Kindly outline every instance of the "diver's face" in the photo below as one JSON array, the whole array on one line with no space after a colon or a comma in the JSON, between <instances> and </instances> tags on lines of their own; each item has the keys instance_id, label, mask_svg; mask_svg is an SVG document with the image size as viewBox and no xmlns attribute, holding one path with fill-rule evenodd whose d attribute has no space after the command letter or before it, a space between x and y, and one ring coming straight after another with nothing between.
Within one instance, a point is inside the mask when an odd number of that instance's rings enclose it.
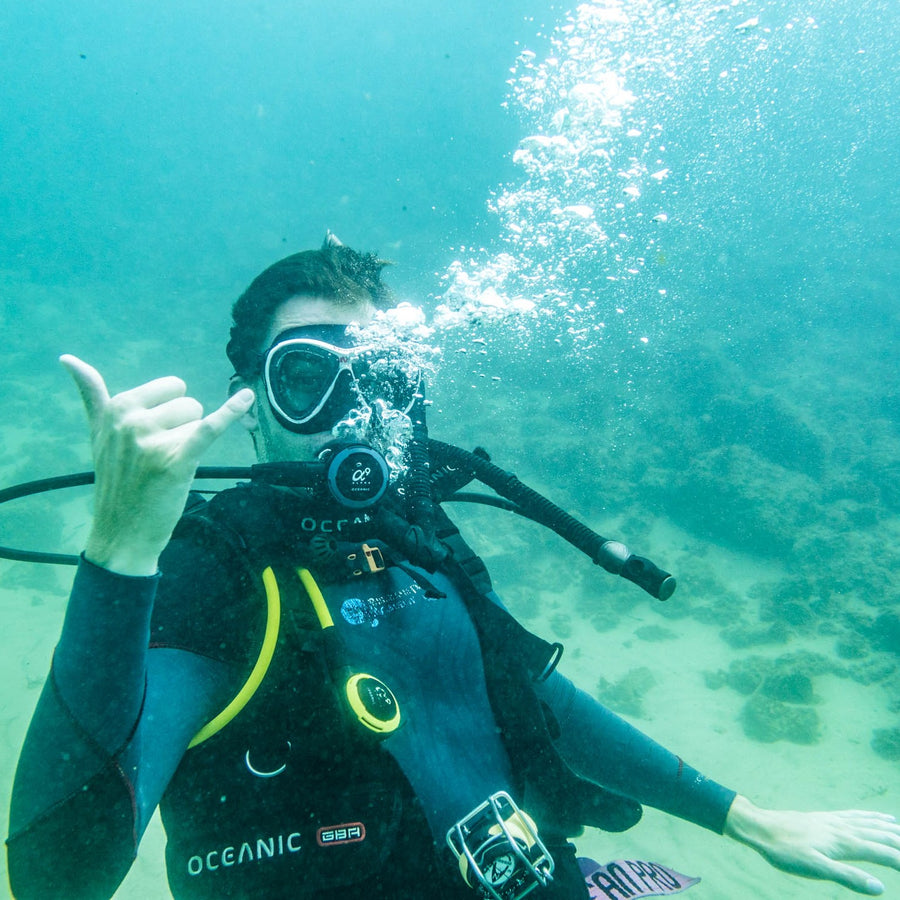
<instances>
[{"instance_id":1,"label":"diver's face","mask_svg":"<svg viewBox=\"0 0 900 900\"><path fill-rule=\"evenodd\" d=\"M287 429L279 422L269 404L264 378L261 374L248 384L256 393L257 400L242 422L252 433L259 462L300 461L314 459L322 448L333 439L330 430L312 434L299 434ZM350 305L336 303L324 297L293 297L276 307L262 349L270 347L278 336L289 329L313 325L330 325L367 324L372 316L372 307L366 303Z\"/></svg>"}]
</instances>

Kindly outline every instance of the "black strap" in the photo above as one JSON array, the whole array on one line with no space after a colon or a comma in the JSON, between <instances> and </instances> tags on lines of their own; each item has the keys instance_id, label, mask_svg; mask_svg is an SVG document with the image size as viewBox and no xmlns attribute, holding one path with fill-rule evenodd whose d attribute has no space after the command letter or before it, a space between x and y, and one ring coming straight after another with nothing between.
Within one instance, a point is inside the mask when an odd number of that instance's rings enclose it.
<instances>
[{"instance_id":1,"label":"black strap","mask_svg":"<svg viewBox=\"0 0 900 900\"><path fill-rule=\"evenodd\" d=\"M441 509L435 519L442 541L454 550L445 568L467 605L481 642L489 697L516 774L523 781L518 787L524 793L526 807L544 824L564 835L576 834L585 824L611 831L621 831L633 826L641 817L641 805L578 777L559 755L550 729L551 725L533 688L533 683L547 678L561 656L561 645L550 643L531 633L480 589L482 585L492 588L484 562L468 546L451 520Z\"/></svg>"}]
</instances>

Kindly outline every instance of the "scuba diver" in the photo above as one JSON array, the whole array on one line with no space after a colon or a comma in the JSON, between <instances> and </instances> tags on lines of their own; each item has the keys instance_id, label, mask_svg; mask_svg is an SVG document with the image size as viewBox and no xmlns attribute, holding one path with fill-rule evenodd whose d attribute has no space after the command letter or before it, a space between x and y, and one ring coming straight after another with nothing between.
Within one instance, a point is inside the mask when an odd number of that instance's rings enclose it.
<instances>
[{"instance_id":1,"label":"scuba diver","mask_svg":"<svg viewBox=\"0 0 900 900\"><path fill-rule=\"evenodd\" d=\"M493 465L483 452L467 453L428 438L422 377L367 342L365 325L392 302L376 255L356 253L329 235L321 249L291 255L263 271L236 302L227 353L235 371L226 403L206 416L178 377L163 377L111 397L99 372L73 355L61 357L83 396L90 426L96 480L93 523L77 569L61 634L15 773L7 847L10 887L17 900L110 898L130 868L143 833L157 806L165 826L168 883L174 898L371 898L564 898L649 896L680 891L696 881L652 862L603 867L578 857L570 839L587 826L619 832L638 823L643 803L749 845L786 872L837 882L863 894L881 893L881 883L846 860L862 860L900 869L900 829L889 815L862 811L811 813L761 809L697 771L578 689L558 668L562 647L524 630L494 591L485 567L440 506L474 479L501 485L516 507L554 518L552 506ZM237 421L249 430L258 460L249 479L206 500L190 492L199 460L214 441ZM674 587L671 577L614 542L603 541L595 560L664 598ZM408 424L403 465L390 460L389 422ZM364 412L371 413L367 429L337 427Z\"/></svg>"}]
</instances>

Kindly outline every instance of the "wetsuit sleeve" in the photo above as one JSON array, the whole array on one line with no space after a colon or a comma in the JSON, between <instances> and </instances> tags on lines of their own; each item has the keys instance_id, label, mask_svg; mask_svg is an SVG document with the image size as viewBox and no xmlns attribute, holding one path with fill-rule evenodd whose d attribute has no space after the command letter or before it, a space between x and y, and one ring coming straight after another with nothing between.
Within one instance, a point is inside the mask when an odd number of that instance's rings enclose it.
<instances>
[{"instance_id":1,"label":"wetsuit sleeve","mask_svg":"<svg viewBox=\"0 0 900 900\"><path fill-rule=\"evenodd\" d=\"M551 709L559 725L560 735L556 745L564 760L580 775L610 790L722 834L727 813L736 794L706 777L605 707L558 672L554 672L538 689L539 696Z\"/></svg>"},{"instance_id":2,"label":"wetsuit sleeve","mask_svg":"<svg viewBox=\"0 0 900 900\"><path fill-rule=\"evenodd\" d=\"M10 813L10 836L7 842L10 883L17 900L33 898L98 898L111 896L133 861L140 836L196 725L221 696L227 669L220 663L180 651L148 651L150 619L159 578L135 578L117 575L82 560L75 578L61 636L46 683L28 731L16 773Z\"/></svg>"}]
</instances>

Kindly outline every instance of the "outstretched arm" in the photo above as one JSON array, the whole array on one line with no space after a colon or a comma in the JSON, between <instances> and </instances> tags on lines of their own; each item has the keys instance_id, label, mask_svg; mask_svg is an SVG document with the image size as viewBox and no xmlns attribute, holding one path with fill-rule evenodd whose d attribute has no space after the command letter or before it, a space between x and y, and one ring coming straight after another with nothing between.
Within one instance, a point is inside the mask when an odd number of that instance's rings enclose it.
<instances>
[{"instance_id":1,"label":"outstretched arm","mask_svg":"<svg viewBox=\"0 0 900 900\"><path fill-rule=\"evenodd\" d=\"M566 762L583 776L635 800L731 837L754 848L776 868L808 878L830 880L863 894L876 895L884 891L881 882L860 868L846 864L851 860L888 866L900 871L900 827L890 815L866 811L801 812L762 809L705 777L555 672L538 691L557 717L561 731L558 746Z\"/></svg>"},{"instance_id":2,"label":"outstretched arm","mask_svg":"<svg viewBox=\"0 0 900 900\"><path fill-rule=\"evenodd\" d=\"M761 809L739 794L735 799L726 818L724 833L756 850L772 865L789 873L815 879L831 880L861 894L876 895L883 893L884 887L879 880L857 866L849 865L848 861L880 864L900 871L900 827L893 816L876 812L855 810L816 812L803 812Z\"/></svg>"},{"instance_id":3,"label":"outstretched arm","mask_svg":"<svg viewBox=\"0 0 900 900\"><path fill-rule=\"evenodd\" d=\"M552 710L560 729L557 747L565 762L580 775L614 792L721 834L735 793L701 774L678 756L653 740L555 671L544 683L536 686L538 695Z\"/></svg>"}]
</instances>

